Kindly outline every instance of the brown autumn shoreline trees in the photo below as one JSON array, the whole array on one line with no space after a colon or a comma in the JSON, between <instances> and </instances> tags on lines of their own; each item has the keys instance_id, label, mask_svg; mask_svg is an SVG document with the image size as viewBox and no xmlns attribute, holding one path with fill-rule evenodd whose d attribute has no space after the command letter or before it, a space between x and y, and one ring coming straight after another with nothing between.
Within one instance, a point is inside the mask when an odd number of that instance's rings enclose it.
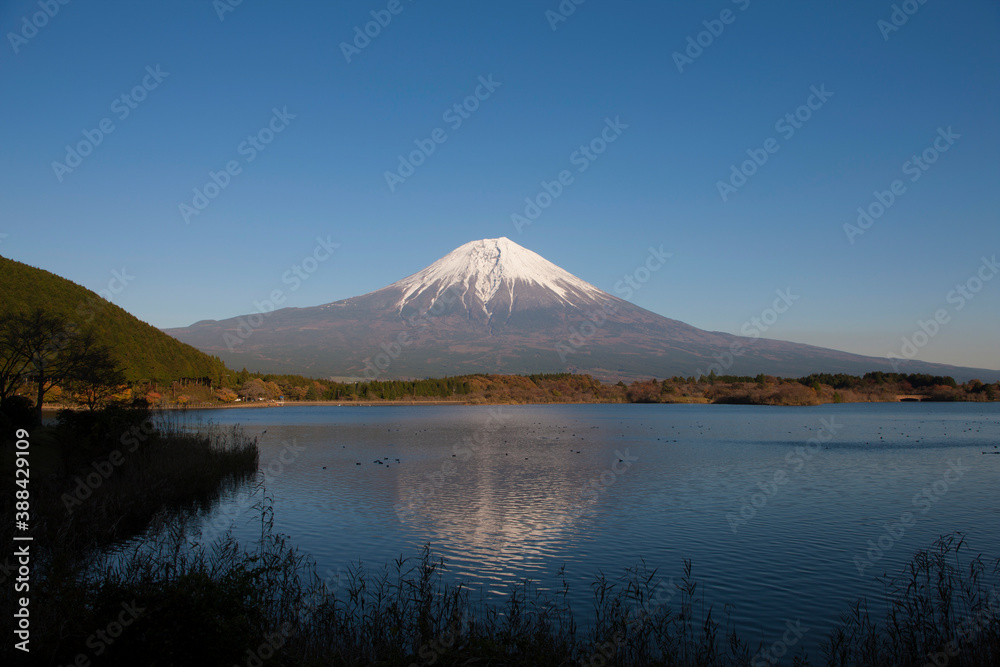
<instances>
[{"instance_id":1,"label":"brown autumn shoreline trees","mask_svg":"<svg viewBox=\"0 0 1000 667\"><path fill-rule=\"evenodd\" d=\"M341 382L291 375L253 374L244 370L236 373L231 386L218 388L199 381L176 382L169 386L135 385L132 394L145 397L155 407L214 406L246 406L282 402L286 404L334 403L341 404L377 402L488 404L627 403L708 403L762 405L812 405L843 402L894 402L902 399L932 401L994 401L1000 398L1000 383L986 384L974 379L961 385L949 377L912 374L870 373L864 376L816 375L793 379L761 375L754 377L717 376L639 380L631 383L603 383L590 376L570 374L502 375L479 374L430 379Z\"/></svg>"},{"instance_id":2,"label":"brown autumn shoreline trees","mask_svg":"<svg viewBox=\"0 0 1000 667\"><path fill-rule=\"evenodd\" d=\"M339 381L290 375L224 371L217 377L177 378L172 381L127 380L130 370L119 364L110 347L99 343L92 330L81 328L64 315L39 308L0 319L0 411L25 413L30 402L34 421L39 422L46 403L92 410L114 402L135 402L159 408L269 403L364 402L451 402L469 404L626 403L714 403L760 405L815 405L825 403L913 400L934 401L994 401L1000 399L1000 383L987 384L974 379L959 385L952 377L876 372L858 376L839 374L815 374L797 379L762 375L683 377L604 383L588 375L565 373L521 375L473 374L455 377L401 380Z\"/></svg>"}]
</instances>

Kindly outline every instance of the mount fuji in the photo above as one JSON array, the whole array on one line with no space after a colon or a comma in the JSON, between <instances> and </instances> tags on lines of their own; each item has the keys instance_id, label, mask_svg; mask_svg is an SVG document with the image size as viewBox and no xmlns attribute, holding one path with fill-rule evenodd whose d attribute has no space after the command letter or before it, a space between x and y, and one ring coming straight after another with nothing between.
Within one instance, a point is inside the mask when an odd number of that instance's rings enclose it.
<instances>
[{"instance_id":1,"label":"mount fuji","mask_svg":"<svg viewBox=\"0 0 1000 667\"><path fill-rule=\"evenodd\" d=\"M861 374L879 370L950 375L960 380L976 377L987 382L1000 372L913 361L893 365L887 358L869 357L801 344L705 331L644 309L601 290L506 238L477 240L458 247L423 270L368 294L309 308L288 308L223 320L204 320L185 328L165 329L166 333L207 353L218 355L231 367L270 372L353 379L436 377L474 373L588 373L604 381L709 374L804 376L814 372Z\"/></svg>"}]
</instances>

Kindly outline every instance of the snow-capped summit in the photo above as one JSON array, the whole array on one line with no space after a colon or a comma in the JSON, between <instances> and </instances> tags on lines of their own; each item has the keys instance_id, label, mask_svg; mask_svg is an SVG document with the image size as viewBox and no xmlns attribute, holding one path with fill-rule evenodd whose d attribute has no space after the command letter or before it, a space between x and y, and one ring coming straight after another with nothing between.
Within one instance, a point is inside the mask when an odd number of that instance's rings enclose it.
<instances>
[{"instance_id":1,"label":"snow-capped summit","mask_svg":"<svg viewBox=\"0 0 1000 667\"><path fill-rule=\"evenodd\" d=\"M497 313L509 314L520 299L535 306L556 302L576 306L604 303L614 298L596 287L580 279L537 254L504 237L469 242L452 251L426 268L385 288L401 290L401 297L396 305L399 312L408 305L425 302L428 296L435 300L447 292L460 297L463 304L470 309L481 309L488 318Z\"/></svg>"},{"instance_id":2,"label":"snow-capped summit","mask_svg":"<svg viewBox=\"0 0 1000 667\"><path fill-rule=\"evenodd\" d=\"M475 373L588 373L602 380L701 375L716 369L717 374L802 376L815 372L861 374L872 370L892 370L891 361L794 343L705 331L644 309L602 291L505 237L468 242L417 273L375 291L315 307L287 308L219 321L204 321L168 333L208 353L217 354L233 368L365 379L429 377ZM959 377L988 377L995 371L957 368L914 361L908 362L907 371Z\"/></svg>"}]
</instances>

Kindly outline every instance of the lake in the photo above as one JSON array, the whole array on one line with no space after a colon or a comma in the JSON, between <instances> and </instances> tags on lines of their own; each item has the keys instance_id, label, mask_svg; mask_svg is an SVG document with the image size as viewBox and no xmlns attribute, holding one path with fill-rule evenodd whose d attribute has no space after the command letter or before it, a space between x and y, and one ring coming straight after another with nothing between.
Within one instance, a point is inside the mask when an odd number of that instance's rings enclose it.
<instances>
[{"instance_id":1,"label":"lake","mask_svg":"<svg viewBox=\"0 0 1000 667\"><path fill-rule=\"evenodd\" d=\"M665 580L681 581L684 558L692 560L699 588L719 619L726 602L742 638L770 643L780 638L790 620L808 629L801 643L814 658L830 629L860 594L880 601L884 589L873 577L898 572L911 555L947 532L962 531L973 551L1000 557L1000 455L994 455L1000 442L1000 404L883 403L788 407L705 405L383 406L287 406L279 408L199 411L186 418L223 424L240 423L251 433L260 433L267 494L273 497L275 528L317 561L320 574L333 575L360 561L374 569L400 556L418 556L424 543L448 561L448 577L479 588L486 597L506 593L508 585L527 576L543 590L559 588L558 571L564 567L573 607L584 622L590 609L591 583L600 571L613 578L642 559ZM234 535L251 543L260 532L252 506L259 497L242 488L213 509L213 526L233 526Z\"/></svg>"}]
</instances>

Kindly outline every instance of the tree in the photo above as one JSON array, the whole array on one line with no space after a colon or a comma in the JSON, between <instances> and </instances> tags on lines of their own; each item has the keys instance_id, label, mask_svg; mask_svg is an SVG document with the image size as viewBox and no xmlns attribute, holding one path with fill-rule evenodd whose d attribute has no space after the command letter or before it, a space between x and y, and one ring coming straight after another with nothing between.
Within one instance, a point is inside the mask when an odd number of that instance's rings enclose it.
<instances>
[{"instance_id":1,"label":"tree","mask_svg":"<svg viewBox=\"0 0 1000 667\"><path fill-rule=\"evenodd\" d=\"M40 308L28 313L19 313L9 317L4 323L0 338L0 358L4 367L3 390L11 395L28 380L34 382L36 394L36 419L40 424L42 406L47 393L57 384L77 381L83 385L106 381L120 384L120 371L109 348L98 343L92 331L82 331L64 316L50 313Z\"/></svg>"},{"instance_id":2,"label":"tree","mask_svg":"<svg viewBox=\"0 0 1000 667\"><path fill-rule=\"evenodd\" d=\"M15 343L11 336L10 320L4 320L0 325L0 406L5 405L26 382L26 372L31 362L30 358L25 357L17 353Z\"/></svg>"},{"instance_id":3,"label":"tree","mask_svg":"<svg viewBox=\"0 0 1000 667\"><path fill-rule=\"evenodd\" d=\"M240 396L248 400L255 401L263 398L267 396L267 388L262 380L258 378L253 378L243 384L242 388L238 392Z\"/></svg>"},{"instance_id":4,"label":"tree","mask_svg":"<svg viewBox=\"0 0 1000 667\"><path fill-rule=\"evenodd\" d=\"M267 400L275 400L283 395L282 391L278 384L272 381L266 382L264 384L266 395Z\"/></svg>"},{"instance_id":5,"label":"tree","mask_svg":"<svg viewBox=\"0 0 1000 667\"><path fill-rule=\"evenodd\" d=\"M238 396L234 391L228 388L222 388L216 391L216 395L222 402L226 403L230 403L235 401Z\"/></svg>"},{"instance_id":6,"label":"tree","mask_svg":"<svg viewBox=\"0 0 1000 667\"><path fill-rule=\"evenodd\" d=\"M318 382L313 382L308 388L304 397L304 399L310 401L314 401L321 400L322 396L322 390Z\"/></svg>"},{"instance_id":7,"label":"tree","mask_svg":"<svg viewBox=\"0 0 1000 667\"><path fill-rule=\"evenodd\" d=\"M125 376L122 370L116 363L107 350L101 350L95 353L94 363L75 378L72 385L81 401L93 412L97 407L107 404L116 394L120 393L125 382Z\"/></svg>"}]
</instances>

